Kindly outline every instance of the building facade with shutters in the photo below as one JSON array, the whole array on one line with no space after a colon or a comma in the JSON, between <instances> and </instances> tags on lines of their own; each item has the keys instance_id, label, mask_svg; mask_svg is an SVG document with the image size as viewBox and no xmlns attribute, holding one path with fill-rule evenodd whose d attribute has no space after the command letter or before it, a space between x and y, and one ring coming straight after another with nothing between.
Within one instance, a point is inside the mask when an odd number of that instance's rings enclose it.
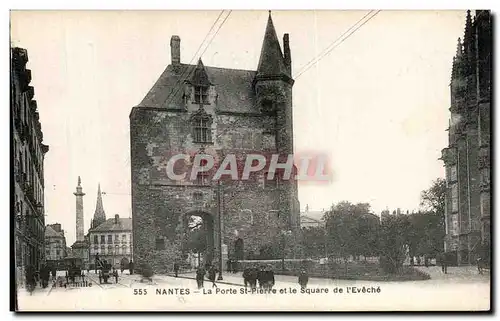
<instances>
[{"instance_id":1,"label":"building facade with shutters","mask_svg":"<svg viewBox=\"0 0 500 321\"><path fill-rule=\"evenodd\" d=\"M95 268L95 259L97 254L101 260L105 260L109 263L118 268L122 264L127 266L132 257L132 218L120 218L118 214L111 218L107 219L103 204L101 188L99 183L98 187L96 207L86 239L89 245L88 250L89 262L90 268Z\"/></svg>"},{"instance_id":2,"label":"building facade with shutters","mask_svg":"<svg viewBox=\"0 0 500 321\"><path fill-rule=\"evenodd\" d=\"M28 61L28 55L27 50L20 48L11 48L10 65L11 69L10 80L11 134L11 172L13 176L11 188L12 192L12 218L14 222L14 241L15 265L19 283L23 281L26 266L31 265L35 270L39 269L45 257L44 244L45 215L44 208L44 157L50 148L43 143L43 136L37 103L34 99L35 90L30 84L32 76L31 70L26 68Z\"/></svg>"},{"instance_id":3,"label":"building facade with shutters","mask_svg":"<svg viewBox=\"0 0 500 321\"><path fill-rule=\"evenodd\" d=\"M63 262L63 261L67 254L66 251L66 240L63 229L61 229L61 224L57 223L47 225L45 229L45 259L48 264Z\"/></svg>"},{"instance_id":4,"label":"building facade with shutters","mask_svg":"<svg viewBox=\"0 0 500 321\"><path fill-rule=\"evenodd\" d=\"M209 233L206 241L209 249L204 258L204 263L214 263L221 254L237 259L257 256L279 243L280 234L300 229L300 210L298 202L296 180L282 180L279 174L269 178L265 169L248 180L234 179L228 175L213 180L214 172L201 172L191 181L189 174L182 179L172 179L167 174L167 165L172 156L181 154L188 155L174 165L191 167L197 155L212 155L218 165L228 155L235 155L239 167L248 154L265 154L293 155L292 89L293 85L289 37L286 33L283 38L283 52L271 17L269 14L257 70L240 70L205 66L200 58L196 65L181 63L181 40L177 35L171 38L171 62L139 105L133 108L130 115L131 151L132 212L134 241L134 256L137 263L150 262L159 271L172 262L175 248L183 248L189 216L201 216Z\"/></svg>"},{"instance_id":5,"label":"building facade with shutters","mask_svg":"<svg viewBox=\"0 0 500 321\"><path fill-rule=\"evenodd\" d=\"M487 255L491 242L490 230L491 200L490 188L491 166L490 126L491 118L491 87L492 19L490 11L476 10L474 18L468 10L466 21L464 38L458 40L456 55L453 59L453 64L450 88L451 89L450 124L448 129L449 139L449 146L442 151L442 159L445 165L447 186L446 198L445 221L446 235L443 249L449 253L458 264L472 264L479 255Z\"/></svg>"},{"instance_id":6,"label":"building facade with shutters","mask_svg":"<svg viewBox=\"0 0 500 321\"><path fill-rule=\"evenodd\" d=\"M133 254L132 247L133 240L132 237L132 218L120 218L117 213L114 218L107 219L106 221L95 227L89 230L90 252L90 266L92 267L95 262L96 255L98 255L101 260L105 260L117 268L122 264L127 268Z\"/></svg>"}]
</instances>

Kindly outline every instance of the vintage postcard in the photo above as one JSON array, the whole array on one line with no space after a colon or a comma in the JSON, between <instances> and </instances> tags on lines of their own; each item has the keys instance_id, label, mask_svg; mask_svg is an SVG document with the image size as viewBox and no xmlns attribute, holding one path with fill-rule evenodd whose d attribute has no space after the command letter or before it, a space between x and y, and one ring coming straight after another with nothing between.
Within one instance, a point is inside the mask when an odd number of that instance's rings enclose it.
<instances>
[{"instance_id":1,"label":"vintage postcard","mask_svg":"<svg viewBox=\"0 0 500 321\"><path fill-rule=\"evenodd\" d=\"M430 11L353 10L71 11L10 11L11 221L12 310L21 311L490 311L491 149L492 11L474 9Z\"/></svg>"}]
</instances>

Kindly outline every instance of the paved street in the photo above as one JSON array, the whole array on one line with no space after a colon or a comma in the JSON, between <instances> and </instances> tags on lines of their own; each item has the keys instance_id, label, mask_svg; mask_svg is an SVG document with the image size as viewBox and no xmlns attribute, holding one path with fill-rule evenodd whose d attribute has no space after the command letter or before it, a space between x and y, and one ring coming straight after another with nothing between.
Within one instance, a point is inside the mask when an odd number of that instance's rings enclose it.
<instances>
[{"instance_id":1,"label":"paved street","mask_svg":"<svg viewBox=\"0 0 500 321\"><path fill-rule=\"evenodd\" d=\"M57 286L47 289L38 289L31 295L21 289L19 293L19 308L27 310L113 310L117 311L140 310L162 310L171 311L194 310L311 310L315 309L339 311L348 310L384 310L388 311L407 310L483 310L490 308L490 275L470 275L466 277L463 269L443 275L437 267L430 267L428 272L435 278L425 281L393 282L382 282L334 280L311 278L308 286L310 293L301 293L294 276L276 276L276 293L255 294L242 294L242 286L218 283L219 293L212 289L210 282L205 281L205 291L196 290L196 281L190 278L192 273L184 274L178 278L166 275L154 275L152 283L141 283L138 275L121 275L117 285L112 278L111 284L100 285L96 273L91 273L85 278L93 284L88 287L76 287L62 288ZM224 281L236 284L242 283L241 274L224 274ZM456 295L464 292L468 295ZM365 293L361 290L365 287Z\"/></svg>"}]
</instances>

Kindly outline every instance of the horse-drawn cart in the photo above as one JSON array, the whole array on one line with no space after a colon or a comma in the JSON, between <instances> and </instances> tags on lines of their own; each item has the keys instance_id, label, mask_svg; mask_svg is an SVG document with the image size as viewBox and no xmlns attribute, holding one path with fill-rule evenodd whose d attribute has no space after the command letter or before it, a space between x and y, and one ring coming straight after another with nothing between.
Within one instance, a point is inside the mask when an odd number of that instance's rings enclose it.
<instances>
[{"instance_id":1,"label":"horse-drawn cart","mask_svg":"<svg viewBox=\"0 0 500 321\"><path fill-rule=\"evenodd\" d=\"M100 284L105 283L109 283L108 281L110 277L115 277L116 283L118 283L118 275L117 270L113 269L113 271L112 272L112 267L110 263L106 262L105 260L103 261L97 259L96 261L96 265L99 271L98 270L99 282Z\"/></svg>"},{"instance_id":2,"label":"horse-drawn cart","mask_svg":"<svg viewBox=\"0 0 500 321\"><path fill-rule=\"evenodd\" d=\"M81 258L69 257L65 259L66 273L66 277L68 282L70 281L73 283L77 281L78 278L82 282L84 277L83 272L83 261Z\"/></svg>"}]
</instances>

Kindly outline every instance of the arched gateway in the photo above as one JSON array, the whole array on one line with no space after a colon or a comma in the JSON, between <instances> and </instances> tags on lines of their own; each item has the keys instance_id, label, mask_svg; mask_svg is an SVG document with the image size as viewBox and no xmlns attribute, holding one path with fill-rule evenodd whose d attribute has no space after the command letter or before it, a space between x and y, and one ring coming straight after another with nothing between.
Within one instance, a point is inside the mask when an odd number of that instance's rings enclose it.
<instances>
[{"instance_id":1,"label":"arched gateway","mask_svg":"<svg viewBox=\"0 0 500 321\"><path fill-rule=\"evenodd\" d=\"M184 214L182 218L183 220L183 232L184 234L182 247L184 254L193 253L199 255L199 263L204 265L214 263L213 261L215 257L215 228L213 216L209 213L201 211L192 211Z\"/></svg>"}]
</instances>

